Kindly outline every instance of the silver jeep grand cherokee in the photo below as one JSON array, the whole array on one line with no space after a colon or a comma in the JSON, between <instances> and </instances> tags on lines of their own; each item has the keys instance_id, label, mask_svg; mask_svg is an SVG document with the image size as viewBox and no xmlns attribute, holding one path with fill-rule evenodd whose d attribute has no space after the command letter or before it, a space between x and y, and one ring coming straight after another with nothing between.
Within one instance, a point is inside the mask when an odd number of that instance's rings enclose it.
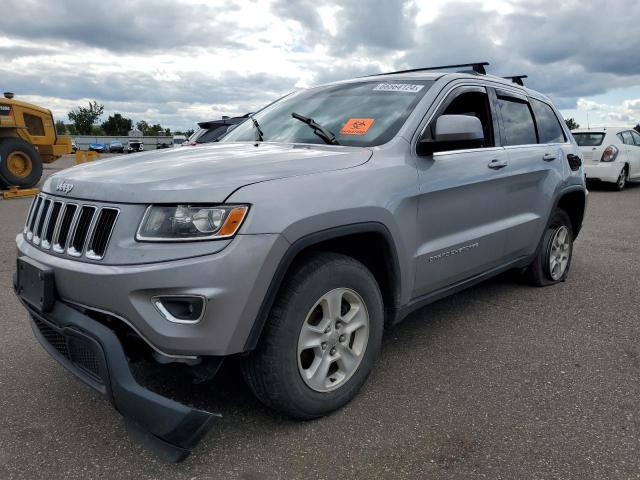
<instances>
[{"instance_id":1,"label":"silver jeep grand cherokee","mask_svg":"<svg viewBox=\"0 0 640 480\"><path fill-rule=\"evenodd\" d=\"M244 378L263 403L301 420L326 415L351 401L365 381L379 352L383 331L415 309L509 269L517 269L538 287L564 281L570 268L573 243L581 228L587 195L578 147L548 98L508 80L484 74L484 64L474 64L469 72L444 73L431 69L398 72L338 82L290 94L259 111L213 146L153 152L73 167L50 177L32 206L23 232L17 236L18 257L14 288L31 316L34 334L50 354L83 381L108 397L141 439L169 460L182 460L210 428L216 415L181 404L148 390L135 380L128 364L136 358L153 359L161 365L180 361L200 376L212 377L225 357L242 356Z\"/></svg>"}]
</instances>

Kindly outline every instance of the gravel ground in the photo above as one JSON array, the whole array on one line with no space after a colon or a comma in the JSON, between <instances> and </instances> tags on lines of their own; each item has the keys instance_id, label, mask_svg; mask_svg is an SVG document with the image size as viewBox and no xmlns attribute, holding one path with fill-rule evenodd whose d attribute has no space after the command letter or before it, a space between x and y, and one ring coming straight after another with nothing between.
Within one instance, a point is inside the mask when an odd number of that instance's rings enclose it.
<instances>
[{"instance_id":1,"label":"gravel ground","mask_svg":"<svg viewBox=\"0 0 640 480\"><path fill-rule=\"evenodd\" d=\"M237 365L228 363L214 383L192 386L180 377L165 381L174 394L225 416L184 464L164 464L129 438L120 417L105 400L77 381L43 351L34 339L26 315L13 294L10 283L15 260L14 236L23 224L30 199L0 201L0 422L0 479L105 478L165 479L414 478L435 479L615 479L640 478L640 388L637 377L640 372L640 183L620 193L595 188L591 193L584 230L576 243L571 275L565 284L542 289L523 286L507 274L418 311L386 335L377 367L359 396L344 409L322 420L297 423L273 413L256 402L239 379ZM72 163L68 158L47 166L47 173Z\"/></svg>"}]
</instances>

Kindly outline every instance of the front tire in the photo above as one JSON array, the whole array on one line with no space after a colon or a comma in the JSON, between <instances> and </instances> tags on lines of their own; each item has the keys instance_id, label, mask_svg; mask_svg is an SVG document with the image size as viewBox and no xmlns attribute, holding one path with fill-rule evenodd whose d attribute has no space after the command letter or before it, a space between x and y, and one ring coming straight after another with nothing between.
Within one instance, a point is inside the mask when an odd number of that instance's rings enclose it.
<instances>
[{"instance_id":1,"label":"front tire","mask_svg":"<svg viewBox=\"0 0 640 480\"><path fill-rule=\"evenodd\" d=\"M536 286L546 286L565 281L568 275L572 259L574 235L570 218L563 209L554 209L537 251L536 256L525 272L530 283Z\"/></svg>"},{"instance_id":2,"label":"front tire","mask_svg":"<svg viewBox=\"0 0 640 480\"><path fill-rule=\"evenodd\" d=\"M257 348L244 360L243 371L246 381L256 397L266 405L297 419L312 419L328 414L349 402L359 391L372 369L380 348L383 330L383 300L376 280L364 265L350 257L332 253L318 253L294 267L280 291L266 324Z\"/></svg>"}]
</instances>

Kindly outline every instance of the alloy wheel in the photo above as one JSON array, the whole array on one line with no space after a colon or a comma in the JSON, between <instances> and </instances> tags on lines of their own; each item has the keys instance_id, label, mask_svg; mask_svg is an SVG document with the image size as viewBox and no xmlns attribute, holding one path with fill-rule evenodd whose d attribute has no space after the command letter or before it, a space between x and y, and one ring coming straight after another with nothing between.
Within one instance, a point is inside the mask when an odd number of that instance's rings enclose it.
<instances>
[{"instance_id":1,"label":"alloy wheel","mask_svg":"<svg viewBox=\"0 0 640 480\"><path fill-rule=\"evenodd\" d=\"M369 336L369 315L362 297L353 290L346 288L337 288L326 293L318 300L307 314L299 335L297 353L299 373L307 386L318 392L326 392L337 389L350 379L357 370L364 356Z\"/></svg>"},{"instance_id":2,"label":"alloy wheel","mask_svg":"<svg viewBox=\"0 0 640 480\"><path fill-rule=\"evenodd\" d=\"M568 228L563 225L557 229L551 241L549 259L549 270L551 278L555 281L559 280L564 274L568 265L571 252L570 234Z\"/></svg>"}]
</instances>

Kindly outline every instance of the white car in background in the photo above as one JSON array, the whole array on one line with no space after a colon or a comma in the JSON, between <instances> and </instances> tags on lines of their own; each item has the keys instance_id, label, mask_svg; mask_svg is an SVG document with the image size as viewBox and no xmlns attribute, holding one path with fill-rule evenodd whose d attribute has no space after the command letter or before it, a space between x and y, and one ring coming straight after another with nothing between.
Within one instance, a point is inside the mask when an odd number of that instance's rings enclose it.
<instances>
[{"instance_id":1,"label":"white car in background","mask_svg":"<svg viewBox=\"0 0 640 480\"><path fill-rule=\"evenodd\" d=\"M602 128L580 129L573 130L572 133L583 155L584 167L587 179L613 183L618 191L623 190L628 180L635 179L640 181L640 133L632 129L615 127L600 127Z\"/></svg>"}]
</instances>

